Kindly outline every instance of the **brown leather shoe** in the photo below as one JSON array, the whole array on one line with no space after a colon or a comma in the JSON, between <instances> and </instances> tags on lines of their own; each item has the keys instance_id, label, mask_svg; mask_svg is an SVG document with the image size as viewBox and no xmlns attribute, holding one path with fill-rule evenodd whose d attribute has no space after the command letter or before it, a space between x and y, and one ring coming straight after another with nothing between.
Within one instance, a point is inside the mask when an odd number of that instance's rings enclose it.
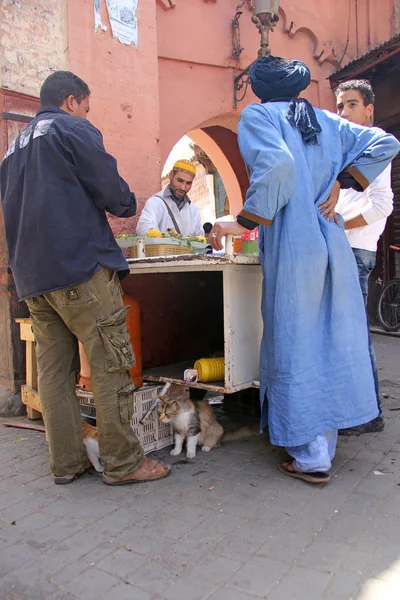
<instances>
[{"instance_id":1,"label":"brown leather shoe","mask_svg":"<svg viewBox=\"0 0 400 600\"><path fill-rule=\"evenodd\" d=\"M114 478L104 473L102 476L103 482L109 485L124 485L157 480L169 476L171 470L171 466L161 462L145 458L144 463L136 470L120 478Z\"/></svg>"},{"instance_id":2,"label":"brown leather shoe","mask_svg":"<svg viewBox=\"0 0 400 600\"><path fill-rule=\"evenodd\" d=\"M54 483L58 485L64 485L69 484L76 480L79 476L83 475L86 471L92 468L92 464L88 461L87 465L81 470L77 473L72 474L68 474L64 476L58 476L54 474Z\"/></svg>"}]
</instances>

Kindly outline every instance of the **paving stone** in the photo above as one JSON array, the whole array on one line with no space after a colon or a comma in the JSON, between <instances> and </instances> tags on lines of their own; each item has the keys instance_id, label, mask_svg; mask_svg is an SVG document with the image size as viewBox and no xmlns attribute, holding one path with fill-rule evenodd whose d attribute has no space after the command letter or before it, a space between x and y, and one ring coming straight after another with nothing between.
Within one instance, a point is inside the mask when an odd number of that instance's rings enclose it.
<instances>
[{"instance_id":1,"label":"paving stone","mask_svg":"<svg viewBox=\"0 0 400 600\"><path fill-rule=\"evenodd\" d=\"M132 497L128 499L127 506L132 508L137 511L141 511L142 510L155 512L159 510L162 510L165 504L168 504L168 495L162 494L155 494L150 491L145 493L137 494L137 493ZM133 487L130 489L134 489L134 485Z\"/></svg>"},{"instance_id":2,"label":"paving stone","mask_svg":"<svg viewBox=\"0 0 400 600\"><path fill-rule=\"evenodd\" d=\"M99 520L103 520L107 515L114 514L120 507L116 504L97 500L75 509L74 511L70 513L68 518L72 521L84 526L90 524Z\"/></svg>"},{"instance_id":3,"label":"paving stone","mask_svg":"<svg viewBox=\"0 0 400 600\"><path fill-rule=\"evenodd\" d=\"M288 572L285 575L268 595L268 600L305 600L321 600L331 581L332 575L328 573L310 569L306 567L296 566Z\"/></svg>"},{"instance_id":4,"label":"paving stone","mask_svg":"<svg viewBox=\"0 0 400 600\"><path fill-rule=\"evenodd\" d=\"M96 563L96 568L100 569L116 576L123 578L138 568L146 562L146 558L141 555L126 549L120 549L110 554L106 557Z\"/></svg>"},{"instance_id":5,"label":"paving stone","mask_svg":"<svg viewBox=\"0 0 400 600\"><path fill-rule=\"evenodd\" d=\"M8 507L0 512L0 524L7 525L13 522L18 522L22 519L32 514L36 511L35 507L29 507L22 503L18 503Z\"/></svg>"},{"instance_id":6,"label":"paving stone","mask_svg":"<svg viewBox=\"0 0 400 600\"><path fill-rule=\"evenodd\" d=\"M382 451L378 450L373 450L367 447L360 450L354 457L355 460L360 461L367 464L368 463L375 465L379 463L383 460L386 455L386 453Z\"/></svg>"},{"instance_id":7,"label":"paving stone","mask_svg":"<svg viewBox=\"0 0 400 600\"><path fill-rule=\"evenodd\" d=\"M16 526L24 531L29 532L34 532L37 530L42 530L50 527L54 523L56 519L52 516L47 514L43 514L36 512L28 516L18 520Z\"/></svg>"},{"instance_id":8,"label":"paving stone","mask_svg":"<svg viewBox=\"0 0 400 600\"><path fill-rule=\"evenodd\" d=\"M154 533L149 532L139 527L134 526L124 531L115 538L115 544L120 547L129 546L134 551L138 553L151 556L164 547L170 547L174 542L174 540L162 538Z\"/></svg>"},{"instance_id":9,"label":"paving stone","mask_svg":"<svg viewBox=\"0 0 400 600\"><path fill-rule=\"evenodd\" d=\"M107 592L106 596L106 600L153 600L154 596L143 590L134 587L128 584L121 583L113 588Z\"/></svg>"},{"instance_id":10,"label":"paving stone","mask_svg":"<svg viewBox=\"0 0 400 600\"><path fill-rule=\"evenodd\" d=\"M59 572L65 568L65 564L49 556L41 555L36 553L31 559L9 572L3 579L12 583L16 581L26 582L33 587L40 587L41 583L48 580L52 575Z\"/></svg>"},{"instance_id":11,"label":"paving stone","mask_svg":"<svg viewBox=\"0 0 400 600\"><path fill-rule=\"evenodd\" d=\"M50 592L43 600L79 600L76 596L70 593L58 588L53 588Z\"/></svg>"},{"instance_id":12,"label":"paving stone","mask_svg":"<svg viewBox=\"0 0 400 600\"><path fill-rule=\"evenodd\" d=\"M39 544L42 548L53 548L81 530L83 528L79 525L66 520L60 520L53 523L51 527L46 528L32 532L26 536L26 543L35 547Z\"/></svg>"},{"instance_id":13,"label":"paving stone","mask_svg":"<svg viewBox=\"0 0 400 600\"><path fill-rule=\"evenodd\" d=\"M48 505L42 508L41 512L57 517L63 517L67 516L72 513L75 513L82 508L82 504L76 502L72 499L68 500L60 498L54 498L54 501Z\"/></svg>"},{"instance_id":14,"label":"paving stone","mask_svg":"<svg viewBox=\"0 0 400 600\"><path fill-rule=\"evenodd\" d=\"M43 491L39 491L29 492L29 496L23 498L22 503L31 508L41 509L53 504L58 499L54 496Z\"/></svg>"},{"instance_id":15,"label":"paving stone","mask_svg":"<svg viewBox=\"0 0 400 600\"><path fill-rule=\"evenodd\" d=\"M82 556L79 560L84 562L92 566L98 562L98 561L102 560L117 550L118 548L115 543L113 538L111 538L100 544L90 551Z\"/></svg>"},{"instance_id":16,"label":"paving stone","mask_svg":"<svg viewBox=\"0 0 400 600\"><path fill-rule=\"evenodd\" d=\"M385 475L376 475L372 472L373 473L369 473L361 482L360 481L354 489L354 492L359 493L365 493L376 496L379 500L384 498L388 492L392 489L395 484L392 478L388 477Z\"/></svg>"},{"instance_id":17,"label":"paving stone","mask_svg":"<svg viewBox=\"0 0 400 600\"><path fill-rule=\"evenodd\" d=\"M307 566L314 569L318 569L329 572L335 572L340 569L342 564L350 553L352 548L349 544L321 539L315 539L312 544L307 547L298 559L298 564L300 565Z\"/></svg>"},{"instance_id":18,"label":"paving stone","mask_svg":"<svg viewBox=\"0 0 400 600\"><path fill-rule=\"evenodd\" d=\"M44 490L48 488L53 488L54 486L54 480L52 475L48 474L44 475L46 476L36 478L26 484L27 489L31 491L38 490Z\"/></svg>"},{"instance_id":19,"label":"paving stone","mask_svg":"<svg viewBox=\"0 0 400 600\"><path fill-rule=\"evenodd\" d=\"M245 537L238 531L237 531L230 535L225 535L215 546L213 552L216 555L241 561L245 557L248 559L256 554L256 552L261 548L262 543L251 538ZM274 530L271 527L271 535Z\"/></svg>"},{"instance_id":20,"label":"paving stone","mask_svg":"<svg viewBox=\"0 0 400 600\"><path fill-rule=\"evenodd\" d=\"M361 549L367 552L374 553L386 557L390 557L394 560L392 562L399 557L399 541L395 539L389 539L382 537L380 542L370 540L366 538L366 533L357 541L357 548Z\"/></svg>"},{"instance_id":21,"label":"paving stone","mask_svg":"<svg viewBox=\"0 0 400 600\"><path fill-rule=\"evenodd\" d=\"M70 593L58 588L53 588L50 592L43 600L79 600L76 596ZM46 592L48 588L46 588Z\"/></svg>"},{"instance_id":22,"label":"paving stone","mask_svg":"<svg viewBox=\"0 0 400 600\"><path fill-rule=\"evenodd\" d=\"M205 521L203 525L209 529L212 530L218 531L222 533L232 533L243 523L244 519L240 517L233 515L225 513L221 511Z\"/></svg>"},{"instance_id":23,"label":"paving stone","mask_svg":"<svg viewBox=\"0 0 400 600\"><path fill-rule=\"evenodd\" d=\"M70 591L78 597L87 600L97 600L101 595L106 596L109 591L118 584L120 583L117 578L95 568L85 571L79 576L65 584L66 591Z\"/></svg>"},{"instance_id":24,"label":"paving stone","mask_svg":"<svg viewBox=\"0 0 400 600\"><path fill-rule=\"evenodd\" d=\"M178 508L176 503L172 503L163 508L163 512L174 515L180 520L186 521L191 524L197 526L204 523L205 521L213 516L215 511L211 509L203 507L196 506L189 504L180 504Z\"/></svg>"},{"instance_id":25,"label":"paving stone","mask_svg":"<svg viewBox=\"0 0 400 600\"><path fill-rule=\"evenodd\" d=\"M51 581L62 588L70 583L69 582L74 580L84 572L88 570L88 566L85 562L78 561L71 564L67 565L59 572L51 576Z\"/></svg>"},{"instance_id":26,"label":"paving stone","mask_svg":"<svg viewBox=\"0 0 400 600\"><path fill-rule=\"evenodd\" d=\"M334 515L327 525L322 529L321 534L324 537L331 538L335 540L349 543L355 541L368 529L369 521L367 517L359 517L355 515L344 515L340 513Z\"/></svg>"},{"instance_id":27,"label":"paving stone","mask_svg":"<svg viewBox=\"0 0 400 600\"><path fill-rule=\"evenodd\" d=\"M343 564L344 571L351 571L360 574L366 569L371 557L369 553L362 550L357 550L353 545L351 552L345 560Z\"/></svg>"},{"instance_id":28,"label":"paving stone","mask_svg":"<svg viewBox=\"0 0 400 600\"><path fill-rule=\"evenodd\" d=\"M226 583L241 567L242 563L237 560L235 560L213 555L204 557L191 571L191 576L200 579L205 579L220 585Z\"/></svg>"},{"instance_id":29,"label":"paving stone","mask_svg":"<svg viewBox=\"0 0 400 600\"><path fill-rule=\"evenodd\" d=\"M89 532L82 530L77 533L53 546L54 556L66 562L71 562L79 558L95 548L99 545L107 540L106 535L95 532Z\"/></svg>"},{"instance_id":30,"label":"paving stone","mask_svg":"<svg viewBox=\"0 0 400 600\"><path fill-rule=\"evenodd\" d=\"M276 532L277 528L269 523L259 518L250 518L242 522L237 528L232 531L231 535L235 536L244 540L250 540L256 544L261 544L267 540L272 535Z\"/></svg>"},{"instance_id":31,"label":"paving stone","mask_svg":"<svg viewBox=\"0 0 400 600\"><path fill-rule=\"evenodd\" d=\"M123 508L112 512L103 517L92 524L92 528L105 533L108 534L116 535L130 527L141 522L143 519L142 515L133 509Z\"/></svg>"},{"instance_id":32,"label":"paving stone","mask_svg":"<svg viewBox=\"0 0 400 600\"><path fill-rule=\"evenodd\" d=\"M207 600L212 592L217 588L213 583L207 581L190 578L184 578L180 578L167 589L163 592L162 596L163 600L189 600Z\"/></svg>"},{"instance_id":33,"label":"paving stone","mask_svg":"<svg viewBox=\"0 0 400 600\"><path fill-rule=\"evenodd\" d=\"M260 597L255 595L246 593L241 590L236 589L231 587L227 587L222 589L217 590L209 596L209 600L253 600L256 598Z\"/></svg>"},{"instance_id":34,"label":"paving stone","mask_svg":"<svg viewBox=\"0 0 400 600\"><path fill-rule=\"evenodd\" d=\"M266 596L290 568L290 564L258 556L253 558L248 562L233 576L229 582L230 586L237 588L243 591L252 593L261 596Z\"/></svg>"},{"instance_id":35,"label":"paving stone","mask_svg":"<svg viewBox=\"0 0 400 600\"><path fill-rule=\"evenodd\" d=\"M289 564L301 557L304 550L312 543L315 538L315 536L308 534L301 534L294 531L284 529L279 531L264 543L258 551L257 555L273 558Z\"/></svg>"},{"instance_id":36,"label":"paving stone","mask_svg":"<svg viewBox=\"0 0 400 600\"><path fill-rule=\"evenodd\" d=\"M7 549L7 552L3 551L0 562L0 578L6 575L23 564L31 560L33 560L39 555L33 549L28 546L21 544L17 544Z\"/></svg>"},{"instance_id":37,"label":"paving stone","mask_svg":"<svg viewBox=\"0 0 400 600\"><path fill-rule=\"evenodd\" d=\"M377 501L376 496L370 494L364 493L352 492L348 497L346 501L340 508L340 514L352 514L360 516L372 516L377 508Z\"/></svg>"},{"instance_id":38,"label":"paving stone","mask_svg":"<svg viewBox=\"0 0 400 600\"><path fill-rule=\"evenodd\" d=\"M144 518L140 523L140 525L145 531L149 531L159 536L164 536L176 540L181 538L193 529L194 525L192 524L169 515L160 515L156 517L153 513L149 518ZM207 521L203 524L207 527Z\"/></svg>"},{"instance_id":39,"label":"paving stone","mask_svg":"<svg viewBox=\"0 0 400 600\"><path fill-rule=\"evenodd\" d=\"M157 550L152 554L151 558L158 562L161 566L179 571L184 569L193 568L207 551L212 552L210 548L206 550L204 546L199 544L187 541L184 542L180 541L176 542L174 540L171 544L165 545Z\"/></svg>"},{"instance_id":40,"label":"paving stone","mask_svg":"<svg viewBox=\"0 0 400 600\"><path fill-rule=\"evenodd\" d=\"M53 600L55 589L52 584L44 581L34 586L28 582L23 580L14 580L4 578L0 580L0 600L43 600L50 597Z\"/></svg>"},{"instance_id":41,"label":"paving stone","mask_svg":"<svg viewBox=\"0 0 400 600\"><path fill-rule=\"evenodd\" d=\"M166 568L154 562L149 563L149 564L142 566L134 572L127 576L127 580L134 586L147 591L148 593L158 595L163 593L172 583L176 583L181 573L173 569Z\"/></svg>"},{"instance_id":42,"label":"paving stone","mask_svg":"<svg viewBox=\"0 0 400 600\"><path fill-rule=\"evenodd\" d=\"M200 550L211 552L221 540L225 538L224 534L218 531L205 528L204 523L198 528L192 530L181 538L180 542L185 544L194 545Z\"/></svg>"},{"instance_id":43,"label":"paving stone","mask_svg":"<svg viewBox=\"0 0 400 600\"><path fill-rule=\"evenodd\" d=\"M232 443L207 454L200 453L192 463L175 466L172 476L163 482L126 487L106 487L97 475L86 475L69 486L55 486L49 473L48 449L43 437L28 433L24 444L18 443L15 431L0 427L0 518L6 526L0 527L0 600L98 600L180 600L292 600L377 600L398 600L399 580L400 496L400 413L386 409L386 430L380 434L340 439L329 485L318 488L284 477L277 466L285 456L283 449L273 448L261 436L246 444ZM168 449L155 454L169 461ZM386 377L398 378L397 372Z\"/></svg>"},{"instance_id":44,"label":"paving stone","mask_svg":"<svg viewBox=\"0 0 400 600\"><path fill-rule=\"evenodd\" d=\"M372 579L379 579L387 581L393 580L397 580L399 584L398 589L400 589L400 560L394 560L388 556L383 556L378 553L374 553L370 558L368 564L365 569L365 574L368 574L368 577Z\"/></svg>"}]
</instances>

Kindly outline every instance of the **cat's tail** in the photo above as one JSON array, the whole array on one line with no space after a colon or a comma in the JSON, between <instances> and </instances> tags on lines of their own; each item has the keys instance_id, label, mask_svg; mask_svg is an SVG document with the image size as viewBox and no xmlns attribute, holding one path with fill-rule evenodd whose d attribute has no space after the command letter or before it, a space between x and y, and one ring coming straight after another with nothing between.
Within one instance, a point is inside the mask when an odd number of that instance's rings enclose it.
<instances>
[{"instance_id":1,"label":"cat's tail","mask_svg":"<svg viewBox=\"0 0 400 600\"><path fill-rule=\"evenodd\" d=\"M233 431L225 432L224 433L221 440L222 442L241 441L249 439L260 433L259 432L259 428L245 426Z\"/></svg>"}]
</instances>

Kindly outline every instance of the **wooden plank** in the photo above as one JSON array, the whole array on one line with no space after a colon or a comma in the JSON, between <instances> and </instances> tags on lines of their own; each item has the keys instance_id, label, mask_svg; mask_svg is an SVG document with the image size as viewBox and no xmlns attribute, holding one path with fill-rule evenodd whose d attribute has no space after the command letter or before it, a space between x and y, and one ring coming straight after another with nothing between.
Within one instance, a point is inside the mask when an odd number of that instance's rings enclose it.
<instances>
[{"instance_id":1,"label":"wooden plank","mask_svg":"<svg viewBox=\"0 0 400 600\"><path fill-rule=\"evenodd\" d=\"M27 415L29 419L34 420L42 419L42 414L34 409L30 408L32 407L27 406Z\"/></svg>"},{"instance_id":2,"label":"wooden plank","mask_svg":"<svg viewBox=\"0 0 400 600\"><path fill-rule=\"evenodd\" d=\"M33 342L27 341L26 344L26 385L34 390L38 389L37 374L37 368L35 347Z\"/></svg>"},{"instance_id":3,"label":"wooden plank","mask_svg":"<svg viewBox=\"0 0 400 600\"><path fill-rule=\"evenodd\" d=\"M162 382L164 383L168 382L185 386L222 393L225 391L224 382L220 381L204 383L198 382L194 383L190 382L185 382L183 379L184 370L189 368L193 369L194 361L193 360L176 363L150 368L143 370L143 379L158 383Z\"/></svg>"},{"instance_id":4,"label":"wooden plank","mask_svg":"<svg viewBox=\"0 0 400 600\"><path fill-rule=\"evenodd\" d=\"M27 423L11 422L3 422L2 425L6 427L8 427L26 429L42 432L46 431L44 426L42 425L36 425Z\"/></svg>"},{"instance_id":5,"label":"wooden plank","mask_svg":"<svg viewBox=\"0 0 400 600\"><path fill-rule=\"evenodd\" d=\"M42 418L40 401L38 392L28 386L21 386L21 395L22 401L27 407L27 413L28 417L32 420Z\"/></svg>"},{"instance_id":6,"label":"wooden plank","mask_svg":"<svg viewBox=\"0 0 400 600\"><path fill-rule=\"evenodd\" d=\"M16 319L16 322L20 324L20 339L28 342L34 342L34 336L31 327L31 320L29 319Z\"/></svg>"}]
</instances>

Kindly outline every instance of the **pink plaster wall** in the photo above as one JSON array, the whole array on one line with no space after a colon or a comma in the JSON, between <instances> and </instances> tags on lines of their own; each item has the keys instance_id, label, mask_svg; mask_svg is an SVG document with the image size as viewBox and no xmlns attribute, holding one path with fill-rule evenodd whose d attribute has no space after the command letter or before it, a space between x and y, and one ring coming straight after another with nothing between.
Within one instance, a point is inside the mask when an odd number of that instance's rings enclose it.
<instances>
[{"instance_id":1,"label":"pink plaster wall","mask_svg":"<svg viewBox=\"0 0 400 600\"><path fill-rule=\"evenodd\" d=\"M91 109L89 115L90 121L102 131L106 148L117 158L121 175L127 180L142 206L146 199L160 189L160 175L161 171L160 154L158 71L156 27L156 7L153 1L139 1L138 16L139 44L138 51L132 44L127 46L112 36L104 0L102 4L102 22L108 27L107 31L94 31L94 17L93 0L68 0L67 7L69 50L69 68L89 83L91 90ZM133 226L132 220L111 219L114 230L118 232L132 230Z\"/></svg>"},{"instance_id":2,"label":"pink plaster wall","mask_svg":"<svg viewBox=\"0 0 400 600\"><path fill-rule=\"evenodd\" d=\"M245 6L240 21L241 45L244 49L239 64L231 57L232 40L230 23L235 13L237 0L217 0L213 3L202 0L174 0L175 8L166 8L168 2L158 0L157 25L160 83L160 93L161 157L164 162L172 146L189 130L209 121L229 116L237 122L241 110L247 103L256 100L250 92L236 110L232 108L232 81L235 68L245 68L257 55L259 37L255 27L251 22L251 13ZM343 65L368 51L372 47L388 39L393 33L393 0L335 0L316 0L305 3L292 0L282 0L279 24L269 40L273 54L304 60L311 69L313 83L304 95L318 106L330 109L334 106L332 94L326 79L338 67L339 61Z\"/></svg>"},{"instance_id":3,"label":"pink plaster wall","mask_svg":"<svg viewBox=\"0 0 400 600\"><path fill-rule=\"evenodd\" d=\"M250 92L236 110L232 107L233 74L249 64L257 55L259 36L251 20L251 11L244 6L240 22L242 54L238 63L232 57L231 22L239 0L139 0L138 17L139 49L124 45L112 37L104 2L102 0L102 19L109 31L94 33L93 0L67 0L67 13L69 68L87 80L92 90L90 119L103 131L106 146L118 159L121 174L128 180L138 197L140 205L160 188L160 171L173 145L187 132L211 124L223 124L229 121L231 129L235 130L241 109L255 99ZM326 78L337 66L355 58L392 35L394 0L317 0L301 3L296 0L282 0L278 25L271 37L271 49L275 54L304 60L311 69L313 82L305 94L315 105L333 109L333 99ZM114 226L119 230L129 230L133 224L117 220Z\"/></svg>"}]
</instances>

